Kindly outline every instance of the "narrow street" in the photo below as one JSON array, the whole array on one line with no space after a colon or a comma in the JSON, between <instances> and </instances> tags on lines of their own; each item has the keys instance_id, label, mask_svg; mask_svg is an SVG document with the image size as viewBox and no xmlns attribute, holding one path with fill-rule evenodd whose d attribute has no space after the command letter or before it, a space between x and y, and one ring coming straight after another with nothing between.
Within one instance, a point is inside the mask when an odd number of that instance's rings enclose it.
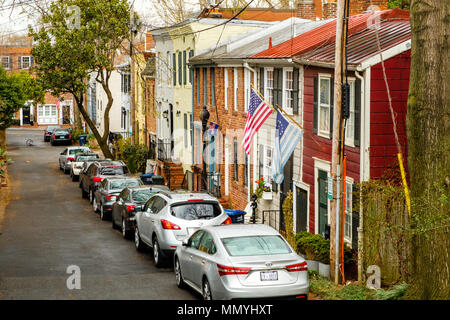
<instances>
[{"instance_id":1,"label":"narrow street","mask_svg":"<svg viewBox=\"0 0 450 320\"><path fill-rule=\"evenodd\" d=\"M77 183L72 181L58 169L57 159L64 146L53 147L48 143L43 142L43 130L7 130L8 152L14 163L9 166L10 198L3 217L0 213L0 299L198 299L196 295L190 291L176 288L174 272L169 269L158 269L154 266L150 253L139 253L135 250L133 241L124 240L120 232L112 230L110 222L101 221L87 200L81 198L81 193ZM81 271L81 289L69 290L66 285L67 278L71 275L66 272L69 265L78 265ZM33 138L35 145L30 147L25 146L25 138Z\"/></svg>"}]
</instances>

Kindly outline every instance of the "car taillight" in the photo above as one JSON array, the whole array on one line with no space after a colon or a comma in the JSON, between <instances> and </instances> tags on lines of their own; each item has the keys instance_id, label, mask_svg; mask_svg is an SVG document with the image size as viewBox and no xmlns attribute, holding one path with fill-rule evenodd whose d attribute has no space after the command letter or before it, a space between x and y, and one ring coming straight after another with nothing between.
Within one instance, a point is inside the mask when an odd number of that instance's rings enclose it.
<instances>
[{"instance_id":1,"label":"car taillight","mask_svg":"<svg viewBox=\"0 0 450 320\"><path fill-rule=\"evenodd\" d=\"M177 225L167 220L162 219L161 221L161 225L163 229L182 230L181 229L178 225Z\"/></svg>"},{"instance_id":2,"label":"car taillight","mask_svg":"<svg viewBox=\"0 0 450 320\"><path fill-rule=\"evenodd\" d=\"M135 205L127 205L127 211L130 212L134 211L135 209Z\"/></svg>"},{"instance_id":3,"label":"car taillight","mask_svg":"<svg viewBox=\"0 0 450 320\"><path fill-rule=\"evenodd\" d=\"M55 134L54 133L52 137L53 137L54 140L55 138Z\"/></svg>"},{"instance_id":4,"label":"car taillight","mask_svg":"<svg viewBox=\"0 0 450 320\"><path fill-rule=\"evenodd\" d=\"M72 157L68 157L67 160L69 162L75 161L76 160Z\"/></svg>"},{"instance_id":5,"label":"car taillight","mask_svg":"<svg viewBox=\"0 0 450 320\"><path fill-rule=\"evenodd\" d=\"M226 220L222 222L222 225L225 225L232 224L232 221L230 217L226 217L228 218Z\"/></svg>"},{"instance_id":6,"label":"car taillight","mask_svg":"<svg viewBox=\"0 0 450 320\"><path fill-rule=\"evenodd\" d=\"M93 181L96 182L102 182L103 178L96 176L94 178L93 176Z\"/></svg>"},{"instance_id":7,"label":"car taillight","mask_svg":"<svg viewBox=\"0 0 450 320\"><path fill-rule=\"evenodd\" d=\"M105 196L107 200L108 199L116 198L116 195L108 194Z\"/></svg>"},{"instance_id":8,"label":"car taillight","mask_svg":"<svg viewBox=\"0 0 450 320\"><path fill-rule=\"evenodd\" d=\"M248 274L251 269L250 267L233 267L217 264L217 265L219 276L229 275L236 274Z\"/></svg>"},{"instance_id":9,"label":"car taillight","mask_svg":"<svg viewBox=\"0 0 450 320\"><path fill-rule=\"evenodd\" d=\"M205 199L188 199L188 202L202 201Z\"/></svg>"},{"instance_id":10,"label":"car taillight","mask_svg":"<svg viewBox=\"0 0 450 320\"><path fill-rule=\"evenodd\" d=\"M71 139L71 134L69 134L69 139Z\"/></svg>"},{"instance_id":11,"label":"car taillight","mask_svg":"<svg viewBox=\"0 0 450 320\"><path fill-rule=\"evenodd\" d=\"M47 131L45 131L45 135L48 135L49 132Z\"/></svg>"},{"instance_id":12,"label":"car taillight","mask_svg":"<svg viewBox=\"0 0 450 320\"><path fill-rule=\"evenodd\" d=\"M288 272L305 271L307 270L307 265L306 261L298 264L288 265L287 264L286 268Z\"/></svg>"}]
</instances>

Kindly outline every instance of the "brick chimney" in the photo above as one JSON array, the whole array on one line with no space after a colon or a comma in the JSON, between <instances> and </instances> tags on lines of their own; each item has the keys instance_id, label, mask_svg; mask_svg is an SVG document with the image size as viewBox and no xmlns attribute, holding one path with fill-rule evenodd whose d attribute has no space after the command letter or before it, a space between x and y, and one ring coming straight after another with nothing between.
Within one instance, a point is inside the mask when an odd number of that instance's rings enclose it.
<instances>
[{"instance_id":1,"label":"brick chimney","mask_svg":"<svg viewBox=\"0 0 450 320\"><path fill-rule=\"evenodd\" d=\"M325 19L336 18L337 14L337 0L299 0L298 7L298 17L300 18L313 20L320 19ZM364 13L369 9L370 5L377 6L381 10L386 10L388 0L350 0L350 8L349 12L350 16Z\"/></svg>"}]
</instances>

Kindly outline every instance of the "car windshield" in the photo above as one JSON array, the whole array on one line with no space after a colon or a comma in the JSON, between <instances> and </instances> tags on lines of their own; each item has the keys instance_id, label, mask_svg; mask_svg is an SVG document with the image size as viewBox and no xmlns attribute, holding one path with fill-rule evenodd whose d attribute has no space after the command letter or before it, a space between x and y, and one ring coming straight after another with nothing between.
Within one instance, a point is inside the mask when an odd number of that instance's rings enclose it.
<instances>
[{"instance_id":1,"label":"car windshield","mask_svg":"<svg viewBox=\"0 0 450 320\"><path fill-rule=\"evenodd\" d=\"M79 156L77 157L77 161L82 162L82 161L93 160L98 159L98 156L96 155L90 155L86 156Z\"/></svg>"},{"instance_id":2,"label":"car windshield","mask_svg":"<svg viewBox=\"0 0 450 320\"><path fill-rule=\"evenodd\" d=\"M110 166L106 166L101 168L100 173L103 175L113 175L124 174L128 173L128 171L126 167L118 165L112 165Z\"/></svg>"},{"instance_id":3,"label":"car windshield","mask_svg":"<svg viewBox=\"0 0 450 320\"><path fill-rule=\"evenodd\" d=\"M286 244L284 240L279 236L273 235L275 236L251 236L235 237L225 238L221 239L223 244L227 251L230 256L244 256L267 255L286 254L291 253L290 248Z\"/></svg>"},{"instance_id":4,"label":"car windshield","mask_svg":"<svg viewBox=\"0 0 450 320\"><path fill-rule=\"evenodd\" d=\"M111 190L118 189L123 189L130 186L136 186L141 185L140 181L137 179L117 179L119 180L114 180L110 181L110 185L109 186Z\"/></svg>"},{"instance_id":5,"label":"car windshield","mask_svg":"<svg viewBox=\"0 0 450 320\"><path fill-rule=\"evenodd\" d=\"M140 190L137 190L133 191L132 196L133 201L138 202L147 202L149 198L153 195L158 192L158 190L144 189Z\"/></svg>"},{"instance_id":6,"label":"car windshield","mask_svg":"<svg viewBox=\"0 0 450 320\"><path fill-rule=\"evenodd\" d=\"M62 129L57 129L53 130L53 133L58 134L68 134L69 132L68 130Z\"/></svg>"},{"instance_id":7,"label":"car windshield","mask_svg":"<svg viewBox=\"0 0 450 320\"><path fill-rule=\"evenodd\" d=\"M178 218L186 220L209 219L219 216L222 212L218 204L209 202L211 203L185 203L171 206L172 215Z\"/></svg>"},{"instance_id":8,"label":"car windshield","mask_svg":"<svg viewBox=\"0 0 450 320\"><path fill-rule=\"evenodd\" d=\"M69 151L69 155L74 155L81 152L85 152L87 150L85 149L70 149Z\"/></svg>"}]
</instances>

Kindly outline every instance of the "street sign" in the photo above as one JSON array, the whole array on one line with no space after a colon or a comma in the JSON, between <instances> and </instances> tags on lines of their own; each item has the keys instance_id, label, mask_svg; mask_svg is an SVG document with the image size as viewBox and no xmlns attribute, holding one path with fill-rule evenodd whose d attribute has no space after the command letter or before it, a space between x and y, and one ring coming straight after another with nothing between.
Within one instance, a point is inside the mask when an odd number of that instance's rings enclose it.
<instances>
[{"instance_id":1,"label":"street sign","mask_svg":"<svg viewBox=\"0 0 450 320\"><path fill-rule=\"evenodd\" d=\"M328 199L331 200L333 199L333 181L332 176L328 176Z\"/></svg>"}]
</instances>

